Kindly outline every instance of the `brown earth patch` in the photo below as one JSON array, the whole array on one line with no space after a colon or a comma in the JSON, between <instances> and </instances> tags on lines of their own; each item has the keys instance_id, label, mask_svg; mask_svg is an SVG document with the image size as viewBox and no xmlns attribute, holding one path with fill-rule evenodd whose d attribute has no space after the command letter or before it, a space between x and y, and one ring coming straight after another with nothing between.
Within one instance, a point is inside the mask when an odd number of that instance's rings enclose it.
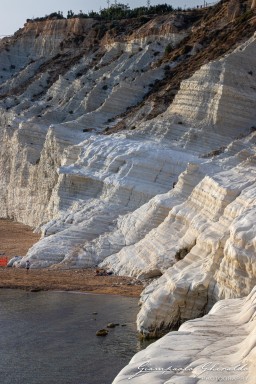
<instances>
[{"instance_id":1,"label":"brown earth patch","mask_svg":"<svg viewBox=\"0 0 256 384\"><path fill-rule=\"evenodd\" d=\"M25 256L29 248L40 239L40 235L32 232L34 231L28 226L18 223L8 219L0 219L0 253L2 253L10 259L14 256Z\"/></svg>"},{"instance_id":2,"label":"brown earth patch","mask_svg":"<svg viewBox=\"0 0 256 384\"><path fill-rule=\"evenodd\" d=\"M142 291L143 287L141 283L131 278L113 275L107 276L95 276L95 270L90 268L84 269L68 270L52 269L31 269L27 272L25 269L0 267L0 288L17 288L36 291L39 290L52 290L79 291L102 294L111 294L128 296L133 297L138 297ZM24 256L32 245L39 240L40 236L34 233L30 227L25 225L8 220L2 219L0 222L0 253L4 253L9 259L16 255Z\"/></svg>"},{"instance_id":3,"label":"brown earth patch","mask_svg":"<svg viewBox=\"0 0 256 384\"><path fill-rule=\"evenodd\" d=\"M95 271L92 269L65 270L32 269L27 272L25 269L0 267L0 288L18 288L35 291L46 290L53 290L76 291L104 294L125 295L123 296L137 297L139 296L143 288L140 282L137 282L132 279L127 277L111 275L112 276L95 276Z\"/></svg>"}]
</instances>

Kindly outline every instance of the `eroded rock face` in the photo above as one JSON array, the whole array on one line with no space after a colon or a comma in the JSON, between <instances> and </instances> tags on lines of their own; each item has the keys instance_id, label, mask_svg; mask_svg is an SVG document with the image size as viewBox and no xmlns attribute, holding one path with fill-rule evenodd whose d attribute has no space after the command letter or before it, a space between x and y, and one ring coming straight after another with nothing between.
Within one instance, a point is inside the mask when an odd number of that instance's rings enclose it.
<instances>
[{"instance_id":1,"label":"eroded rock face","mask_svg":"<svg viewBox=\"0 0 256 384\"><path fill-rule=\"evenodd\" d=\"M253 384L255 380L255 356L256 352L255 339L256 315L255 317L256 292L255 287L245 299L230 299L221 301L213 307L209 314L200 319L192 320L183 324L178 331L170 333L134 356L130 362L119 374L114 380L113 384L128 382L140 384L149 382L153 384L173 384L177 383L186 384L191 384L211 382L243 382L247 384Z\"/></svg>"},{"instance_id":2,"label":"eroded rock face","mask_svg":"<svg viewBox=\"0 0 256 384\"><path fill-rule=\"evenodd\" d=\"M174 207L165 221L166 234L169 232L173 238L168 250L169 258L173 260L173 265L164 273L162 277L147 287L140 298L143 304L137 320L139 329L143 332L157 333L159 329L175 327L179 323L191 318L200 316L208 311L214 302L221 298L244 296L253 288L256 282L252 267L255 251L252 239L253 225L250 221L255 208L255 200L247 200L248 192L255 188L255 169L251 168L252 174L248 174L248 166L240 165L229 171L221 172L211 178L207 176L196 186L187 200L179 206ZM182 260L176 261L175 257L178 251L185 248L189 251ZM249 243L245 244L247 238Z\"/></svg>"},{"instance_id":3,"label":"eroded rock face","mask_svg":"<svg viewBox=\"0 0 256 384\"><path fill-rule=\"evenodd\" d=\"M98 23L93 20L77 20L27 24L15 37L1 42L0 57L8 66L1 69L0 132L1 145L0 154L0 213L2 217L10 217L35 227L42 232L42 239L30 249L22 264L29 258L33 267L73 268L99 265L111 268L115 273L155 280L145 288L141 298L142 307L138 317L139 332L154 335L207 312L218 299L241 296L249 293L255 283L255 230L253 220L255 205L255 129L256 76L254 69L256 42L253 36L218 60L205 64L189 78L182 82L179 91L175 89L176 96L167 108L160 95L168 94L168 81L179 66L187 57L190 63L196 53L204 54L204 38L183 50L179 43L194 30L201 34L198 24L189 30L183 26L183 17L161 16L158 21L152 20L125 35L123 31L116 35L109 30L100 40ZM38 32L40 42L17 64L22 47L35 39ZM166 45L174 50L176 46L180 56L166 65ZM161 111L154 119L148 119L157 102ZM108 135L117 126L125 127L131 128ZM160 92L154 100L152 93L159 88ZM219 26L227 20L216 20ZM222 4L217 9L220 15ZM133 110L133 116L126 113Z\"/></svg>"},{"instance_id":4,"label":"eroded rock face","mask_svg":"<svg viewBox=\"0 0 256 384\"><path fill-rule=\"evenodd\" d=\"M255 101L255 97L253 69L255 62L255 53L256 47L254 43L255 36L229 55L218 61L213 62L204 66L189 79L182 82L180 91L169 109L171 114L177 114L182 116L183 122L193 126L200 126L204 132L205 127L212 127L211 133L215 135L231 136L240 134L254 125L256 114L254 106Z\"/></svg>"},{"instance_id":5,"label":"eroded rock face","mask_svg":"<svg viewBox=\"0 0 256 384\"><path fill-rule=\"evenodd\" d=\"M45 223L55 215L56 211L52 211L51 197L58 180L57 170L63 161L67 161L63 151L70 146L82 142L89 136L87 132L107 129L116 116L141 100L156 80L163 77L163 68L151 68L151 64L163 54L165 43L172 40L172 36L162 36L162 42L152 42L151 46L146 42L118 42L102 47L98 46L94 53L88 49L86 41L77 48L74 42L77 36L89 37L95 20L85 20L64 20L28 23L22 32L17 33L16 37L2 41L1 62L9 61L8 66L0 68L2 83L0 88L1 102L1 134L2 148L0 169L2 182L0 210L2 217L9 216L33 226ZM68 162L75 163L81 147L70 151ZM176 38L178 42L183 38L182 34ZM22 61L20 55L24 45ZM158 56L153 55L157 48ZM36 37L36 44L32 44ZM69 46L73 41L73 46Z\"/></svg>"}]
</instances>

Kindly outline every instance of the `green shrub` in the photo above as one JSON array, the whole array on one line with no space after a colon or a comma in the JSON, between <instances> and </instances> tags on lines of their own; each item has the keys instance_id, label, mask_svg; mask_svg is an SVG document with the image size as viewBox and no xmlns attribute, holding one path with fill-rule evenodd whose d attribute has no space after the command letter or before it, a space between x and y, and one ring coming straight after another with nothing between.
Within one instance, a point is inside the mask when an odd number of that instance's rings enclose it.
<instances>
[{"instance_id":1,"label":"green shrub","mask_svg":"<svg viewBox=\"0 0 256 384\"><path fill-rule=\"evenodd\" d=\"M165 54L168 54L173 51L171 50L173 49L171 44L168 44L165 48Z\"/></svg>"}]
</instances>

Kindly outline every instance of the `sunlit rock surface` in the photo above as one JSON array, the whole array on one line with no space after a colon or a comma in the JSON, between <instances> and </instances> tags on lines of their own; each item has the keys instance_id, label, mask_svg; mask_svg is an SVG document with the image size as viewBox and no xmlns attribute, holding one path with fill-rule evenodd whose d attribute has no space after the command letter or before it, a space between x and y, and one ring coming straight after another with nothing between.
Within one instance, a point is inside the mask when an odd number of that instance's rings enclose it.
<instances>
[{"instance_id":1,"label":"sunlit rock surface","mask_svg":"<svg viewBox=\"0 0 256 384\"><path fill-rule=\"evenodd\" d=\"M146 383L157 384L205 384L211 382L233 382L251 384L255 383L255 356L256 352L255 339L256 317L255 307L256 301L256 288L244 299L229 299L218 302L207 315L200 319L188 321L182 325L178 331L171 332L134 356L130 362L119 374L112 384L127 383L142 384Z\"/></svg>"},{"instance_id":2,"label":"sunlit rock surface","mask_svg":"<svg viewBox=\"0 0 256 384\"><path fill-rule=\"evenodd\" d=\"M220 298L245 296L252 288L256 282L253 270L253 260L255 260L254 225L251 220L255 207L254 193L252 192L255 188L255 166L248 167L250 159L232 168L209 177L209 174L198 184L185 202L173 208L164 222L157 230L161 235L164 227L167 238L168 232L173 239L167 250L163 253L166 257L167 251L169 256L168 261L174 263L163 274L161 278L155 281L144 290L141 300L144 304L138 316L138 326L141 331L157 332L158 328L175 326L185 320L202 315L210 309L214 301Z\"/></svg>"},{"instance_id":3,"label":"sunlit rock surface","mask_svg":"<svg viewBox=\"0 0 256 384\"><path fill-rule=\"evenodd\" d=\"M32 226L42 233L42 239L31 248L19 265L24 266L25 260L30 258L31 268L83 268L99 265L118 274L123 274L144 280L147 285L141 296L141 307L137 321L139 332L148 335L155 335L208 312L217 300L247 295L255 284L255 226L253 221L255 211L255 120L256 84L255 61L256 47L255 36L248 37L240 44L236 44L217 60L208 62L206 57L203 65L189 77L184 69L177 74L186 79L170 93L169 87L177 69L187 57L191 64L198 52L203 54L207 48L201 33L202 25L193 24L183 12L182 15L164 15L151 20L139 19L136 29L126 21L111 30L103 31L97 20L88 19L30 22L12 38L7 38L0 41L0 126L0 177L0 216L12 218ZM224 17L220 22L215 20L213 31L222 23L229 29L231 20ZM181 43L197 32L198 39L183 47ZM177 54L169 62L166 47ZM216 12L222 12L222 2Z\"/></svg>"}]
</instances>

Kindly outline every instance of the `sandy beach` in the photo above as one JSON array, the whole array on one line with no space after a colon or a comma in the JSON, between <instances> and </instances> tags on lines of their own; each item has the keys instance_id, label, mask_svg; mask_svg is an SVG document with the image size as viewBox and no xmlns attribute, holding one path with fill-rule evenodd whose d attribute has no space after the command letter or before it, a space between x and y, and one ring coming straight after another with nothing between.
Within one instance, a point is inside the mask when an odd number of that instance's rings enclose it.
<instances>
[{"instance_id":1,"label":"sandy beach","mask_svg":"<svg viewBox=\"0 0 256 384\"><path fill-rule=\"evenodd\" d=\"M111 294L135 297L139 296L143 288L142 284L134 279L126 277L116 276L95 276L95 270L90 268L86 269L59 270L43 269L30 269L28 272L24 269L0 267L0 288L14 288L25 289L30 291L49 290L80 291L101 294ZM32 245L39 240L40 236L34 233L30 227L23 225L19 223L15 223L10 220L0 220L0 253L4 254L9 259L15 255L24 256Z\"/></svg>"}]
</instances>

